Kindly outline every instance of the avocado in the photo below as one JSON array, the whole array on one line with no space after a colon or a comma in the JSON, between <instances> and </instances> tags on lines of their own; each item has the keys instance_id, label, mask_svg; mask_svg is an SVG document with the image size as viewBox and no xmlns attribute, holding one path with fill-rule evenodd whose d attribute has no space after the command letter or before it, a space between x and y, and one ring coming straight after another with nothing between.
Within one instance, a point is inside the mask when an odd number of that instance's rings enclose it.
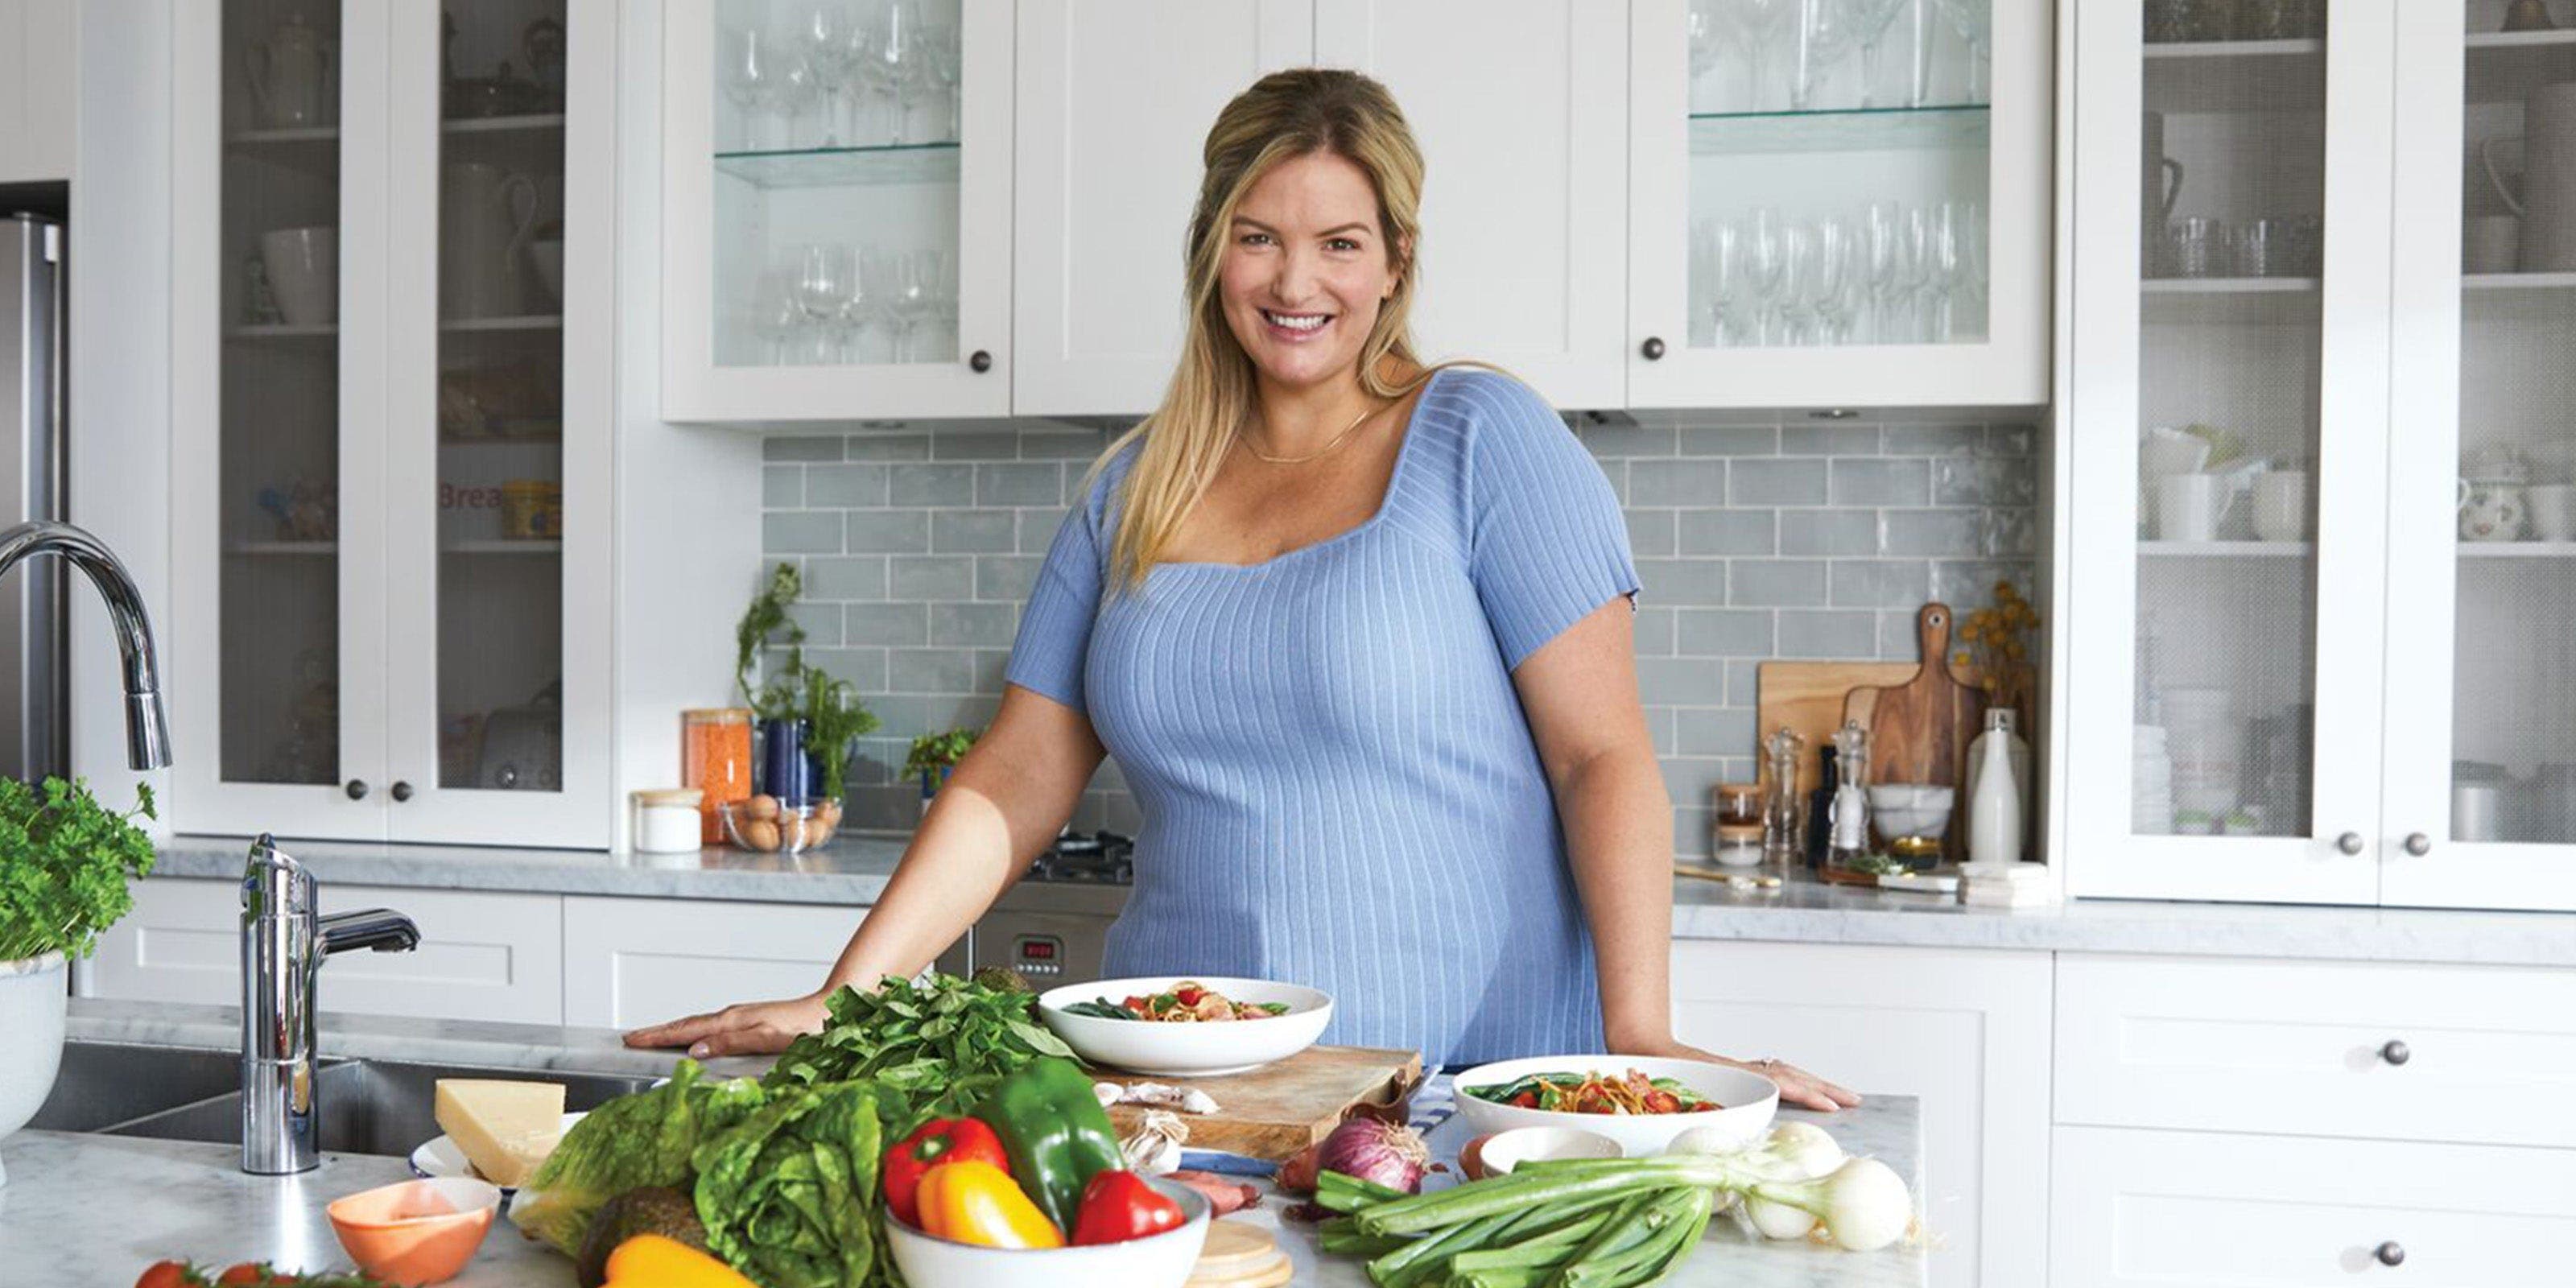
<instances>
[{"instance_id":1,"label":"avocado","mask_svg":"<svg viewBox=\"0 0 2576 1288\"><path fill-rule=\"evenodd\" d=\"M1034 989L1024 976L1014 969L998 966L987 966L973 972L972 980L975 984L997 992L1026 994L1035 993Z\"/></svg>"},{"instance_id":2,"label":"avocado","mask_svg":"<svg viewBox=\"0 0 2576 1288\"><path fill-rule=\"evenodd\" d=\"M628 1190L611 1198L592 1219L577 1258L577 1279L582 1288L597 1288L606 1281L606 1263L617 1246L632 1236L651 1233L665 1236L703 1252L708 1250L707 1235L690 1198L674 1188L653 1186Z\"/></svg>"}]
</instances>

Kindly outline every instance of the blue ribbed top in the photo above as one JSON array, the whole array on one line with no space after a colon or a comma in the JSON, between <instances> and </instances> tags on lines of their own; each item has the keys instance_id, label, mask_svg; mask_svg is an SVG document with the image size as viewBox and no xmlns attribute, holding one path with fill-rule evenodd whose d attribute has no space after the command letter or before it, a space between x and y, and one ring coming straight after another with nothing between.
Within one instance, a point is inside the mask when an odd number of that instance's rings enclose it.
<instances>
[{"instance_id":1,"label":"blue ribbed top","mask_svg":"<svg viewBox=\"0 0 2576 1288\"><path fill-rule=\"evenodd\" d=\"M1139 593L1103 596L1109 533L1132 449L1111 462L1056 536L1024 614L1007 680L1087 714L1140 804L1133 895L1108 937L1107 973L1233 975L1306 983L1338 999L1327 1042L1414 1049L1448 1063L1599 1049L1602 1026L1593 963L1552 794L1509 671L1592 610L1639 588L1622 514L1607 479L1554 412L1515 379L1473 368L1438 371L1412 411L1380 511L1355 529L1253 566L1171 562L1154 567Z\"/></svg>"}]
</instances>

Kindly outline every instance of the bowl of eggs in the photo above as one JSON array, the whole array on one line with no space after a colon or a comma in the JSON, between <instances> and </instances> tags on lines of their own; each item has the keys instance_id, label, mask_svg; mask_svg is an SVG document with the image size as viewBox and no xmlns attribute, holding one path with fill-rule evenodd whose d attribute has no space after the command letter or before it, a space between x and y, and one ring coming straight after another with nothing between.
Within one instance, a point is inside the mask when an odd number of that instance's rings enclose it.
<instances>
[{"instance_id":1,"label":"bowl of eggs","mask_svg":"<svg viewBox=\"0 0 2576 1288\"><path fill-rule=\"evenodd\" d=\"M825 844L835 832L843 814L840 801L823 797L794 803L767 794L756 794L747 799L718 805L727 837L739 848L760 852L795 854Z\"/></svg>"}]
</instances>

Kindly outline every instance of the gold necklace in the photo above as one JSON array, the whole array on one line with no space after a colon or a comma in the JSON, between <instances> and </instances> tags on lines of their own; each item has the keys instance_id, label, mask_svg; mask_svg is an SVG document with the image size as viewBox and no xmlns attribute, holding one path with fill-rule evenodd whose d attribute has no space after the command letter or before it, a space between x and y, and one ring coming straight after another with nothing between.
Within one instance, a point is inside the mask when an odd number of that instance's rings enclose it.
<instances>
[{"instance_id":1,"label":"gold necklace","mask_svg":"<svg viewBox=\"0 0 2576 1288\"><path fill-rule=\"evenodd\" d=\"M1257 459L1267 463L1289 465L1305 463L1331 453L1344 443L1363 423L1378 411L1383 409L1383 405L1374 405L1366 408L1342 431L1322 448L1310 454L1291 457L1277 457L1266 454L1253 446L1248 436L1238 438L1244 448Z\"/></svg>"}]
</instances>

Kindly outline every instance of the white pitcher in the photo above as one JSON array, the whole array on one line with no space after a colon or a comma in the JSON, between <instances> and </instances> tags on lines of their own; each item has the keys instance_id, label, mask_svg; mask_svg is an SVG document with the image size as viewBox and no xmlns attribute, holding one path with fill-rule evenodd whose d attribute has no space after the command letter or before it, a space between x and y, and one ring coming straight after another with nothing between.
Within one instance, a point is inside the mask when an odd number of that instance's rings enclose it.
<instances>
[{"instance_id":1,"label":"white pitcher","mask_svg":"<svg viewBox=\"0 0 2576 1288\"><path fill-rule=\"evenodd\" d=\"M2480 141L2480 161L2498 195L2522 221L2518 264L2524 272L2576 271L2576 82L2559 82L2535 88L2526 98L2523 139L2526 162L2522 196L2516 197L2498 172L2493 149L2507 136L2496 136Z\"/></svg>"},{"instance_id":2,"label":"white pitcher","mask_svg":"<svg viewBox=\"0 0 2576 1288\"><path fill-rule=\"evenodd\" d=\"M328 122L331 79L329 46L298 13L276 28L266 42L249 44L244 51L245 75L264 122L275 128L317 127Z\"/></svg>"},{"instance_id":3,"label":"white pitcher","mask_svg":"<svg viewBox=\"0 0 2576 1288\"><path fill-rule=\"evenodd\" d=\"M484 163L453 163L443 167L440 219L440 306L442 318L463 319L514 316L527 312L523 253L538 214L539 194L531 179Z\"/></svg>"}]
</instances>

